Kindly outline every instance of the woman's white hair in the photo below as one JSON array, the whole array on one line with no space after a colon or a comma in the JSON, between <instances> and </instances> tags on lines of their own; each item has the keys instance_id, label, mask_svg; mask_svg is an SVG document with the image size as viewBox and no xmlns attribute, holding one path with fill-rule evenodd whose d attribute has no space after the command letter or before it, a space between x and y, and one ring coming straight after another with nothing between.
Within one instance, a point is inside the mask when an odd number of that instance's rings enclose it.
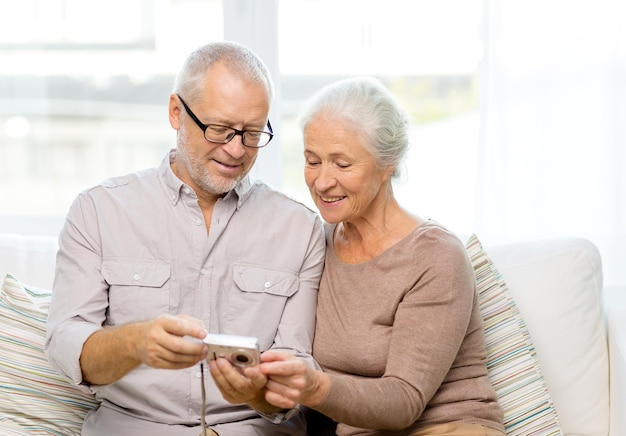
<instances>
[{"instance_id":1,"label":"woman's white hair","mask_svg":"<svg viewBox=\"0 0 626 436\"><path fill-rule=\"evenodd\" d=\"M372 77L358 77L341 80L326 86L313 95L307 102L299 117L300 128L303 132L318 115L347 123L347 127L358 133L364 141L364 146L370 151L380 168L393 168L392 178L396 179L400 177L400 165L405 158L409 147L408 124L409 118L405 109L399 104L395 98L379 80Z\"/></svg>"}]
</instances>

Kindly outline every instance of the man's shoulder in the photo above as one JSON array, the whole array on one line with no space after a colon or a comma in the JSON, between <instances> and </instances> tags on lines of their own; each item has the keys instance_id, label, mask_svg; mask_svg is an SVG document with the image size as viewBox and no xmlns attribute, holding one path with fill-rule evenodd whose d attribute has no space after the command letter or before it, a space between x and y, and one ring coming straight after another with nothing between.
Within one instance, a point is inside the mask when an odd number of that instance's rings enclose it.
<instances>
[{"instance_id":1,"label":"man's shoulder","mask_svg":"<svg viewBox=\"0 0 626 436\"><path fill-rule=\"evenodd\" d=\"M319 214L308 205L302 201L284 192L273 187L262 181L256 180L252 189L257 193L254 196L256 201L261 201L264 203L281 208L280 210L292 210L296 213L300 213L318 218Z\"/></svg>"},{"instance_id":2,"label":"man's shoulder","mask_svg":"<svg viewBox=\"0 0 626 436\"><path fill-rule=\"evenodd\" d=\"M96 194L100 191L104 191L122 188L125 187L134 187L134 186L150 182L157 179L157 168L151 168L127 174L126 175L116 176L105 179L85 190L84 193L91 194Z\"/></svg>"}]
</instances>

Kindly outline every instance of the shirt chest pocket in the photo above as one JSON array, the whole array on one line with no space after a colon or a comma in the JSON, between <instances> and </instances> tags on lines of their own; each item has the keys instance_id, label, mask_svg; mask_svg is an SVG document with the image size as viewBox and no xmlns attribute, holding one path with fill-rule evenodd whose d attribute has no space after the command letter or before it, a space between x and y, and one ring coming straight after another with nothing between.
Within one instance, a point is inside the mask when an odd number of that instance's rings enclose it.
<instances>
[{"instance_id":1,"label":"shirt chest pocket","mask_svg":"<svg viewBox=\"0 0 626 436\"><path fill-rule=\"evenodd\" d=\"M229 297L229 313L227 323L228 333L254 336L258 337L262 349L268 349L272 344L286 304L289 298L297 292L299 287L299 279L298 274L292 271L278 270L256 265L240 264L233 264L233 279L236 285L235 289Z\"/></svg>"},{"instance_id":2,"label":"shirt chest pocket","mask_svg":"<svg viewBox=\"0 0 626 436\"><path fill-rule=\"evenodd\" d=\"M160 314L169 312L170 299L169 280L171 276L171 265L168 261L148 259L122 258L104 258L102 266L102 274L109 287L109 305L107 313L107 324L115 325L154 318Z\"/></svg>"}]
</instances>

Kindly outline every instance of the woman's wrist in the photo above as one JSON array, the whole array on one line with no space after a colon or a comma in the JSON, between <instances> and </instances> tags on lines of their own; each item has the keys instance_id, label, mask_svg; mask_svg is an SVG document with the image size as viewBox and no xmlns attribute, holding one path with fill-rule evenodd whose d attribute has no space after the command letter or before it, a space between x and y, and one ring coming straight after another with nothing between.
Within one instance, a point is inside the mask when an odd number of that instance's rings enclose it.
<instances>
[{"instance_id":1,"label":"woman's wrist","mask_svg":"<svg viewBox=\"0 0 626 436\"><path fill-rule=\"evenodd\" d=\"M330 378L327 374L321 371L310 368L309 370L311 373L312 387L307 394L301 403L302 404L312 408L319 406L325 399L327 397L330 390L331 383Z\"/></svg>"}]
</instances>

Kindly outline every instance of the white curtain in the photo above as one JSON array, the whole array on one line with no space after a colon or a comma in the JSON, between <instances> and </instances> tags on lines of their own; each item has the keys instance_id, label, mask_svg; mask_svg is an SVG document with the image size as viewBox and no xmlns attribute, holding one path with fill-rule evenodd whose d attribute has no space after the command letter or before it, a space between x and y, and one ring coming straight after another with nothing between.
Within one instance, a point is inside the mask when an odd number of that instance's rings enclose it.
<instances>
[{"instance_id":1,"label":"white curtain","mask_svg":"<svg viewBox=\"0 0 626 436\"><path fill-rule=\"evenodd\" d=\"M569 1L524 0L486 1L484 20L485 41L481 137L478 156L476 233L488 244L563 236L585 237L598 246L603 258L606 285L626 284L626 3L621 0Z\"/></svg>"}]
</instances>

